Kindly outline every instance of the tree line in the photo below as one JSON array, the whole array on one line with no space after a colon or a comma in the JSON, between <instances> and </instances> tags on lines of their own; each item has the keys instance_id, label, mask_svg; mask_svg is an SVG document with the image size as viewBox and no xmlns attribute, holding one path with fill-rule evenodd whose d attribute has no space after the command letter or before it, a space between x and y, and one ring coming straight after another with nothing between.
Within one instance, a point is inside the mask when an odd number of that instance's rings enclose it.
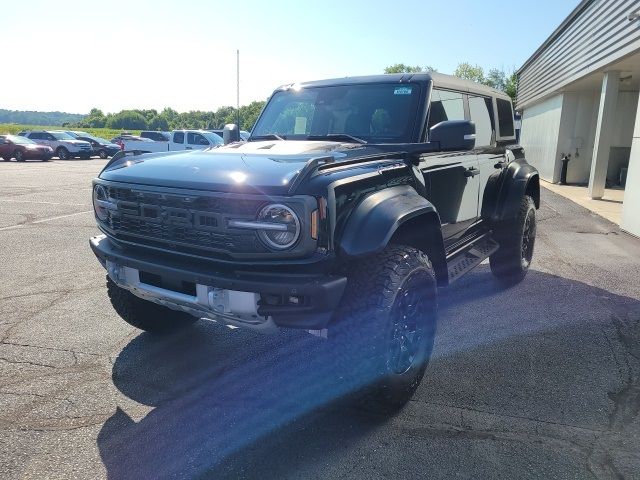
<instances>
[{"instance_id":1,"label":"tree line","mask_svg":"<svg viewBox=\"0 0 640 480\"><path fill-rule=\"evenodd\" d=\"M66 122L76 122L81 120L86 115L82 114L74 114L56 111L52 112L23 111L0 109L0 123L12 123L26 125L61 125Z\"/></svg>"},{"instance_id":2,"label":"tree line","mask_svg":"<svg viewBox=\"0 0 640 480\"><path fill-rule=\"evenodd\" d=\"M213 111L192 111L180 113L171 108L167 107L160 111L153 109L139 109L123 110L119 112L105 114L98 108L92 108L88 115L77 122L62 124L70 128L106 128L124 130L159 130L166 131L176 129L220 129L229 123L238 123L238 111L235 107L225 106ZM241 106L239 110L239 125L241 130L250 130L255 122L265 103L264 101L254 101L247 105Z\"/></svg>"},{"instance_id":3,"label":"tree line","mask_svg":"<svg viewBox=\"0 0 640 480\"><path fill-rule=\"evenodd\" d=\"M485 75L485 70L480 65L473 65L467 62L463 62L458 65L453 74L454 76L480 83L505 92L515 101L517 88L517 76L515 72L507 73L502 69L494 68L489 69ZM436 69L430 66L412 66L400 63L385 67L384 73L404 73L437 72Z\"/></svg>"},{"instance_id":4,"label":"tree line","mask_svg":"<svg viewBox=\"0 0 640 480\"><path fill-rule=\"evenodd\" d=\"M219 129L229 123L238 123L237 108L226 106L214 111L193 111L180 113L168 107L159 112L153 109L149 110L124 110L120 112L106 115L100 110L96 108L92 109L87 117L69 126L80 128L101 128L143 130L168 130L184 128L191 129ZM454 72L455 76L484 84L505 92L515 100L517 85L517 78L515 72L508 74L502 69L492 68L486 72L481 66L463 62L458 65ZM241 106L239 110L239 125L242 130L251 130L258 116L265 104L265 101L254 101L247 105ZM384 68L384 73L398 73L437 72L436 68L429 66L412 66L402 63L398 63Z\"/></svg>"}]
</instances>

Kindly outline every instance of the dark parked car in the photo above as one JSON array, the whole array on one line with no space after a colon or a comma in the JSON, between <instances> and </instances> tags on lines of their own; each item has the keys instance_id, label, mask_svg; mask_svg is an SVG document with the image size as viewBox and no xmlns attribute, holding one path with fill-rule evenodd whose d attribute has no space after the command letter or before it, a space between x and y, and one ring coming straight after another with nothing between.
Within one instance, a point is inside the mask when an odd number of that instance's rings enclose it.
<instances>
[{"instance_id":1,"label":"dark parked car","mask_svg":"<svg viewBox=\"0 0 640 480\"><path fill-rule=\"evenodd\" d=\"M532 262L536 230L536 210L540 205L539 176L515 141L512 101L504 92L447 75L424 73L347 78L283 86L274 92L257 121L248 142L240 143L236 126L226 129L229 145L199 152L139 154L120 152L104 168L92 185L95 217L103 234L92 238L89 244L107 272L108 295L117 313L131 325L153 332L176 330L202 318L261 331L288 328L304 329L329 341L332 363L325 369L337 386L364 393L367 405L395 410L407 402L421 381L431 355L436 327L438 289L449 285L487 259L498 282L509 286L523 280ZM514 305L527 299L523 288L510 297ZM473 296L471 284L463 289Z\"/></svg>"},{"instance_id":2,"label":"dark parked car","mask_svg":"<svg viewBox=\"0 0 640 480\"><path fill-rule=\"evenodd\" d=\"M90 143L92 147L92 151L93 155L98 155L100 158L105 159L111 157L120 151L121 151L121 146L117 144L105 139L99 137L95 137L90 135L86 135L78 134L77 139L86 141Z\"/></svg>"},{"instance_id":3,"label":"dark parked car","mask_svg":"<svg viewBox=\"0 0 640 480\"><path fill-rule=\"evenodd\" d=\"M48 146L39 144L27 138L15 135L0 135L0 157L6 161L14 158L19 162L32 159L37 160L47 161L52 158L54 152L52 148Z\"/></svg>"}]
</instances>

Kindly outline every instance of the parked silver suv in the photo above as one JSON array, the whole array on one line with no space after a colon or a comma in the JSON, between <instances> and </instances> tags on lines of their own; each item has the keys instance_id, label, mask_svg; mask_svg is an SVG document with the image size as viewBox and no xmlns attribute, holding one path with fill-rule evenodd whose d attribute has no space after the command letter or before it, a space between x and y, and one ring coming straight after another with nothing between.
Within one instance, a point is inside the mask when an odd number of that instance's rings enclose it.
<instances>
[{"instance_id":1,"label":"parked silver suv","mask_svg":"<svg viewBox=\"0 0 640 480\"><path fill-rule=\"evenodd\" d=\"M19 133L20 136L23 136L35 141L36 143L50 146L53 150L55 156L62 160L77 157L87 159L91 156L92 150L91 144L87 141L77 140L67 133L63 131L28 130Z\"/></svg>"}]
</instances>

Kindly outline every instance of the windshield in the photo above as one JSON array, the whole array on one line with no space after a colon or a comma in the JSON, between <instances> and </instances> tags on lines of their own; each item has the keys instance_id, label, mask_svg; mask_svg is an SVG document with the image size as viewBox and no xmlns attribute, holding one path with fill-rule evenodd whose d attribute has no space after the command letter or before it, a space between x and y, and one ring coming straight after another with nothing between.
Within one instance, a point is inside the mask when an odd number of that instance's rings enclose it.
<instances>
[{"instance_id":1,"label":"windshield","mask_svg":"<svg viewBox=\"0 0 640 480\"><path fill-rule=\"evenodd\" d=\"M49 132L55 139L60 140L74 140L74 137L73 137L69 134L65 132Z\"/></svg>"},{"instance_id":2,"label":"windshield","mask_svg":"<svg viewBox=\"0 0 640 480\"><path fill-rule=\"evenodd\" d=\"M364 84L296 89L292 88L274 94L251 134L252 139L272 134L287 139L306 139L311 136L348 135L375 143L402 143L411 141L420 93L420 86L416 84L394 84Z\"/></svg>"},{"instance_id":3,"label":"windshield","mask_svg":"<svg viewBox=\"0 0 640 480\"><path fill-rule=\"evenodd\" d=\"M7 135L6 138L10 140L12 142L16 144L35 144L37 143L25 137L14 135Z\"/></svg>"}]
</instances>

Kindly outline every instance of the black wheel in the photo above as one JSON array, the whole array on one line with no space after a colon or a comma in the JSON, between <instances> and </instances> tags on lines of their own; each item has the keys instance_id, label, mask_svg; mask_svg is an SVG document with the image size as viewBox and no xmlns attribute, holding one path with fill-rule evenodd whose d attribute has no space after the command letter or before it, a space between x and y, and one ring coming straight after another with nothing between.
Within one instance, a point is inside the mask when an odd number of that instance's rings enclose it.
<instances>
[{"instance_id":1,"label":"black wheel","mask_svg":"<svg viewBox=\"0 0 640 480\"><path fill-rule=\"evenodd\" d=\"M391 246L374 258L352 265L346 292L329 332L332 355L338 360L338 372L350 389L357 391L356 397L366 409L390 413L399 409L410 399L420 383L432 352L437 319L437 288L433 269L427 256L415 248L404 246Z\"/></svg>"},{"instance_id":2,"label":"black wheel","mask_svg":"<svg viewBox=\"0 0 640 480\"><path fill-rule=\"evenodd\" d=\"M108 157L107 152L104 150L99 150L98 154L100 159L107 159Z\"/></svg>"},{"instance_id":3,"label":"black wheel","mask_svg":"<svg viewBox=\"0 0 640 480\"><path fill-rule=\"evenodd\" d=\"M12 156L19 162L24 162L25 160L23 152L19 150L16 150L13 154Z\"/></svg>"},{"instance_id":4,"label":"black wheel","mask_svg":"<svg viewBox=\"0 0 640 480\"><path fill-rule=\"evenodd\" d=\"M189 326L199 319L186 313L172 310L137 297L128 291L118 286L107 276L107 289L109 298L113 307L121 318L134 327L153 333L169 333Z\"/></svg>"},{"instance_id":5,"label":"black wheel","mask_svg":"<svg viewBox=\"0 0 640 480\"><path fill-rule=\"evenodd\" d=\"M526 194L521 201L517 216L514 220L495 226L495 237L500 247L490 258L490 266L493 274L505 285L512 285L521 281L525 276L531 264L534 248L536 232L536 215L534 199Z\"/></svg>"},{"instance_id":6,"label":"black wheel","mask_svg":"<svg viewBox=\"0 0 640 480\"><path fill-rule=\"evenodd\" d=\"M66 160L70 158L69 151L64 147L59 147L56 151L56 156L61 160Z\"/></svg>"}]
</instances>

